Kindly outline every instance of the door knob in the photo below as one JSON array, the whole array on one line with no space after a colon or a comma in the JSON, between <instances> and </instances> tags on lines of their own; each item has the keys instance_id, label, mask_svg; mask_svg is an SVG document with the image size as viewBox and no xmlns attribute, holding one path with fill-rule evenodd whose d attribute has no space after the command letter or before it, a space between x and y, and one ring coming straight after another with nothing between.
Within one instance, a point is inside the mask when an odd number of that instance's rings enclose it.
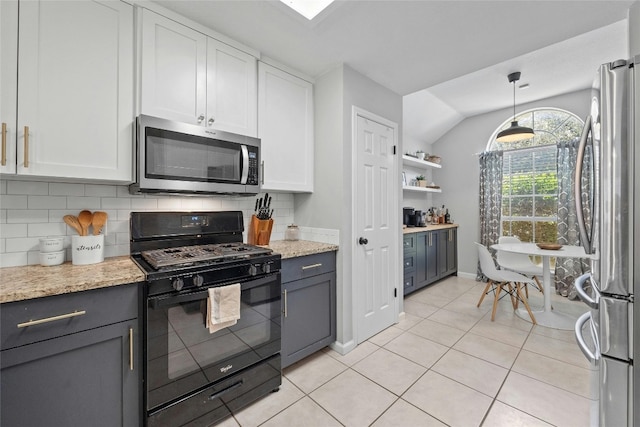
<instances>
[{"instance_id":1,"label":"door knob","mask_svg":"<svg viewBox=\"0 0 640 427\"><path fill-rule=\"evenodd\" d=\"M361 237L360 237L358 241L358 242L360 245L364 245L368 244L368 239Z\"/></svg>"}]
</instances>

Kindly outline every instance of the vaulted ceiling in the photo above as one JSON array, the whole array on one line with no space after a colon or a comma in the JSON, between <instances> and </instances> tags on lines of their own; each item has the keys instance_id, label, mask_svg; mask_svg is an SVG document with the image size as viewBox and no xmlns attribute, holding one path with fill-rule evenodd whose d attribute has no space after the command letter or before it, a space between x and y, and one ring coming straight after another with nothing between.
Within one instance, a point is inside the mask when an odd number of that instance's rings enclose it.
<instances>
[{"instance_id":1,"label":"vaulted ceiling","mask_svg":"<svg viewBox=\"0 0 640 427\"><path fill-rule=\"evenodd\" d=\"M338 0L312 21L308 21L276 0L195 1L191 0L156 0L163 6L258 50L263 54L313 77L318 76L340 63L345 63L362 74L401 95L410 95L405 102L405 131L430 143L463 117L507 107L512 103L512 91L505 75L513 71L522 71L520 84L529 83L529 89L517 93L517 103L524 103L589 87L597 66L601 63L628 56L626 12L634 0L554 0L469 1L403 0Z\"/></svg>"}]
</instances>

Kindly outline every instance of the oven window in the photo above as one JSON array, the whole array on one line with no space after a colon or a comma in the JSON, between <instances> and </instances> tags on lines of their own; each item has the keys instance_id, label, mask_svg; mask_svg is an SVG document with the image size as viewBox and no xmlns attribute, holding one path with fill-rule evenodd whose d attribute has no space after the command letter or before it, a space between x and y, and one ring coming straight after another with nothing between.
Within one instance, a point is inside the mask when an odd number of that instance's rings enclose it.
<instances>
[{"instance_id":1,"label":"oven window","mask_svg":"<svg viewBox=\"0 0 640 427\"><path fill-rule=\"evenodd\" d=\"M214 182L239 183L241 179L242 158L241 145L224 141L150 128L146 129L146 178L163 179L177 179L191 181Z\"/></svg>"},{"instance_id":2,"label":"oven window","mask_svg":"<svg viewBox=\"0 0 640 427\"><path fill-rule=\"evenodd\" d=\"M147 330L147 387L148 395L147 410L164 404L240 370L280 351L280 280L274 275L274 280L263 286L242 290L240 318L235 325L211 334L205 324L208 291L204 290L192 295L202 297L186 302L164 304L160 307L150 298L148 305Z\"/></svg>"}]
</instances>

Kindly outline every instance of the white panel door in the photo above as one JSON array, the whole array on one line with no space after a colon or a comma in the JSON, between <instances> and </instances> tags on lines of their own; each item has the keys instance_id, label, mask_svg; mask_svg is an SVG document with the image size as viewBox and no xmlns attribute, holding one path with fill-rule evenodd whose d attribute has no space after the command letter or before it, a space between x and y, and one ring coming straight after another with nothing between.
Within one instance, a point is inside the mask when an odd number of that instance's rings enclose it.
<instances>
[{"instance_id":1,"label":"white panel door","mask_svg":"<svg viewBox=\"0 0 640 427\"><path fill-rule=\"evenodd\" d=\"M26 1L20 3L19 26L17 160L17 174L72 178L98 179L130 182L132 178L133 92L133 7L127 3L115 1Z\"/></svg>"},{"instance_id":2,"label":"white panel door","mask_svg":"<svg viewBox=\"0 0 640 427\"><path fill-rule=\"evenodd\" d=\"M14 174L16 170L16 131L17 119L16 115L17 87L17 58L18 16L18 0L2 0L0 4L0 56L0 121L2 125L2 139L0 173Z\"/></svg>"},{"instance_id":3,"label":"white panel door","mask_svg":"<svg viewBox=\"0 0 640 427\"><path fill-rule=\"evenodd\" d=\"M258 100L258 135L262 142L262 190L269 190L299 192L313 192L314 164L313 87L311 83L260 61L258 68L259 79L258 88L259 93Z\"/></svg>"},{"instance_id":4,"label":"white panel door","mask_svg":"<svg viewBox=\"0 0 640 427\"><path fill-rule=\"evenodd\" d=\"M257 61L255 57L209 37L207 44L207 125L220 130L257 137Z\"/></svg>"},{"instance_id":5,"label":"white panel door","mask_svg":"<svg viewBox=\"0 0 640 427\"><path fill-rule=\"evenodd\" d=\"M148 10L144 9L142 27L141 68L141 110L142 114L193 124L204 124L206 113L206 95L207 39L205 35Z\"/></svg>"},{"instance_id":6,"label":"white panel door","mask_svg":"<svg viewBox=\"0 0 640 427\"><path fill-rule=\"evenodd\" d=\"M396 141L396 129L388 124L384 124L367 117L365 112L356 116L355 125L356 153L355 206L354 210L356 245L354 253L355 261L353 276L355 293L354 300L357 306L357 340L359 344L397 321L398 270L400 263L398 257L399 236L397 195L399 187L396 170L396 157L393 152Z\"/></svg>"}]
</instances>

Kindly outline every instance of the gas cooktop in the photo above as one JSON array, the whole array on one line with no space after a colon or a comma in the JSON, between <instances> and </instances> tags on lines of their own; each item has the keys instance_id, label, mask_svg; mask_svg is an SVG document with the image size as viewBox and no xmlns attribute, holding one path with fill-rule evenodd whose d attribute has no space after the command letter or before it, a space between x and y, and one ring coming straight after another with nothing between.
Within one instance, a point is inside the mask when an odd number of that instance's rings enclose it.
<instances>
[{"instance_id":1,"label":"gas cooktop","mask_svg":"<svg viewBox=\"0 0 640 427\"><path fill-rule=\"evenodd\" d=\"M246 258L250 258L253 256L272 253L272 249L236 242L226 243L197 245L193 245L151 250L141 252L142 257L155 269L172 266L178 266L204 262L220 262Z\"/></svg>"}]
</instances>

